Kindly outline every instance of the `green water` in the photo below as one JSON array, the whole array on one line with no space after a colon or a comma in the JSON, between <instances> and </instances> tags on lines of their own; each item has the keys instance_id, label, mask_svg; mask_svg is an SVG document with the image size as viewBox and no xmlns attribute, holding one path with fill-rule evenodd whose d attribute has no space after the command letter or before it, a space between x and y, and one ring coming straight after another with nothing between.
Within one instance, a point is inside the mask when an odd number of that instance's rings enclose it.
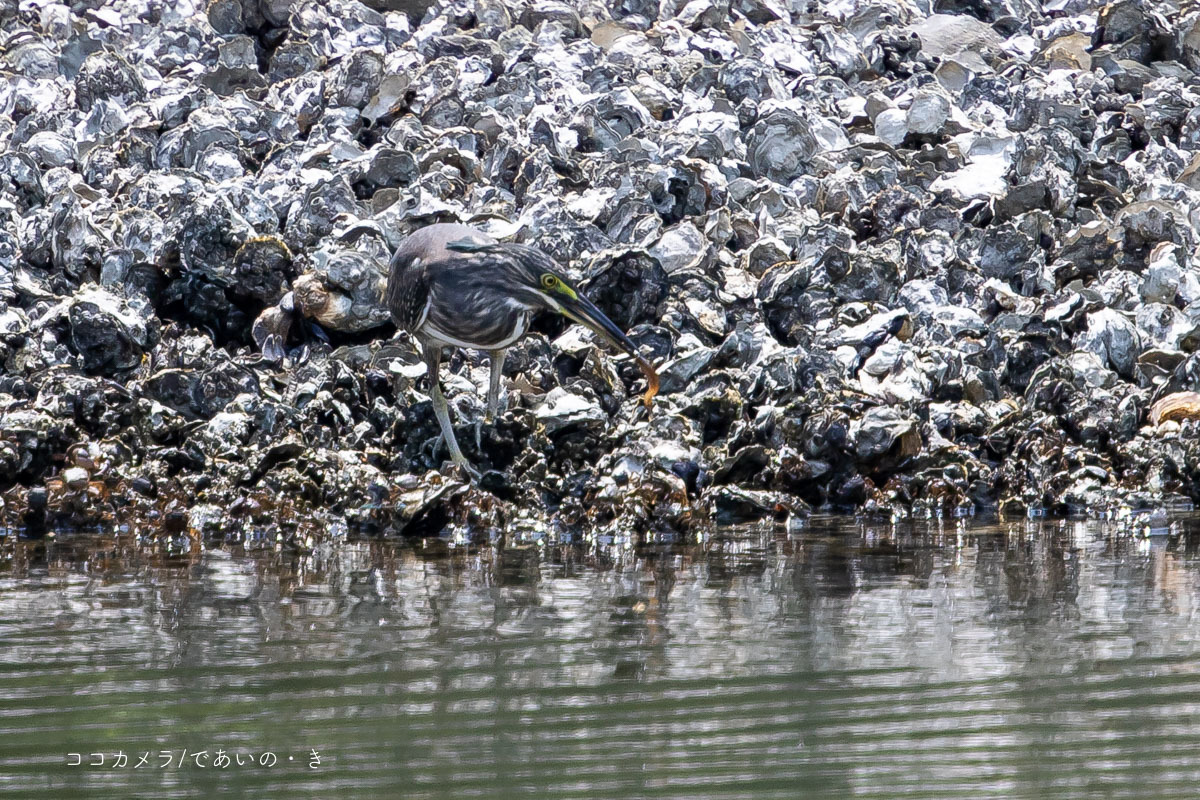
<instances>
[{"instance_id":1,"label":"green water","mask_svg":"<svg viewBox=\"0 0 1200 800\"><path fill-rule=\"evenodd\" d=\"M234 546L167 556L123 536L62 535L48 544L5 540L0 570L0 795L24 798L495 798L1190 797L1200 797L1200 520L1183 517L1145 537L1140 527L1074 521L1001 524L881 523L821 518L791 531L726 531L687 546L628 547L623 543L455 551L390 541L348 541L303 555ZM221 749L231 764L214 766Z\"/></svg>"}]
</instances>

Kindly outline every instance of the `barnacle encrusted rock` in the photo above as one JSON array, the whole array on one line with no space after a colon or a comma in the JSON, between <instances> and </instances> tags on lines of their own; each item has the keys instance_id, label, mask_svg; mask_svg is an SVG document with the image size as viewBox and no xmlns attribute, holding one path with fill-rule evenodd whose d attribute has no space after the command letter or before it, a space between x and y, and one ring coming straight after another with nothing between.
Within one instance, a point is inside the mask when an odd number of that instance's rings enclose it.
<instances>
[{"instance_id":1,"label":"barnacle encrusted rock","mask_svg":"<svg viewBox=\"0 0 1200 800\"><path fill-rule=\"evenodd\" d=\"M0 90L0 493L106 498L109 511L199 505L205 529L269 495L406 534L495 533L519 517L540 530L685 531L705 520L777 519L813 508L883 508L924 513L1131 506L1199 499L1200 245L1200 13L1165 2L1091 2L853 3L421 0L187 0L167 4L120 0L97 12L90 4L2 4L4 82ZM448 477L422 363L380 302L391 252L409 231L444 220L543 248L639 346L662 378L654 404L642 405L643 364L611 353L560 318L542 318L508 356L502 414L484 425L487 359L455 355L443 369L460 443L486 476L477 486Z\"/></svg>"}]
</instances>

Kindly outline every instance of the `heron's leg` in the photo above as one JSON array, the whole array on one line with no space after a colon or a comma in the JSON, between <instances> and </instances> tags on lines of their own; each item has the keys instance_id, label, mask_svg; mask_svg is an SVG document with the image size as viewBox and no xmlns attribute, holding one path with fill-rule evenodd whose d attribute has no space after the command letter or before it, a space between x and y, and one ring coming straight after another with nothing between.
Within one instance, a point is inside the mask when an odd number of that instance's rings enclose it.
<instances>
[{"instance_id":1,"label":"heron's leg","mask_svg":"<svg viewBox=\"0 0 1200 800\"><path fill-rule=\"evenodd\" d=\"M440 387L440 372L441 350L440 346L425 346L423 349L431 386L430 393L434 411L453 461L475 479L480 475L473 469L461 451L456 439L450 420L447 402Z\"/></svg>"},{"instance_id":2,"label":"heron's leg","mask_svg":"<svg viewBox=\"0 0 1200 800\"><path fill-rule=\"evenodd\" d=\"M506 349L490 350L490 382L487 405L486 421L492 422L499 412L499 405L501 382Z\"/></svg>"}]
</instances>

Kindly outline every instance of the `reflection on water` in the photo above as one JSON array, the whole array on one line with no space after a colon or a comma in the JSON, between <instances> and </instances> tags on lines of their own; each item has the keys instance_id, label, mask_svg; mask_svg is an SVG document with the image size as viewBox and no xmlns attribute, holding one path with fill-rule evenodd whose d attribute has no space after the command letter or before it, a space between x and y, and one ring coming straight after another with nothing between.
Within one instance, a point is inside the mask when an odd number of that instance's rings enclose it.
<instances>
[{"instance_id":1,"label":"reflection on water","mask_svg":"<svg viewBox=\"0 0 1200 800\"><path fill-rule=\"evenodd\" d=\"M1150 539L1090 520L974 526L819 519L795 531L724 531L688 547L562 546L458 550L388 541L347 541L305 555L236 548L161 554L125 536L61 536L48 543L4 540L0 576L0 792L23 798L211 797L223 792L259 798L402 797L690 798L895 797L1196 797L1200 778L1200 556L1200 519L1183 517Z\"/></svg>"}]
</instances>

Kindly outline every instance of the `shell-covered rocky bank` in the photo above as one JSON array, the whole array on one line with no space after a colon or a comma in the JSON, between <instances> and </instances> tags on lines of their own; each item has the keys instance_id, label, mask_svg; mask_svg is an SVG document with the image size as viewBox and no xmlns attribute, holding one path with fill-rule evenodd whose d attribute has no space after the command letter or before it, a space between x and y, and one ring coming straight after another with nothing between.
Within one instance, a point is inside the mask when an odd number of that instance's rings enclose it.
<instances>
[{"instance_id":1,"label":"shell-covered rocky bank","mask_svg":"<svg viewBox=\"0 0 1200 800\"><path fill-rule=\"evenodd\" d=\"M1140 508L1195 500L1200 462L1200 263L1200 8L1168 2L1060 0L619 0L608 2L181 0L0 0L0 466L1 528L140 518L176 530L218 530L270 521L293 531L324 515L399 532L686 531L706 522L772 518L816 508L873 508L930 513ZM436 221L459 221L550 252L659 368L662 392L647 411L639 369L557 318L544 318L506 360L505 412L484 424L487 357L458 353L442 371L461 445L484 477L473 485L447 462L419 357L380 304L389 256L406 233Z\"/></svg>"}]
</instances>

